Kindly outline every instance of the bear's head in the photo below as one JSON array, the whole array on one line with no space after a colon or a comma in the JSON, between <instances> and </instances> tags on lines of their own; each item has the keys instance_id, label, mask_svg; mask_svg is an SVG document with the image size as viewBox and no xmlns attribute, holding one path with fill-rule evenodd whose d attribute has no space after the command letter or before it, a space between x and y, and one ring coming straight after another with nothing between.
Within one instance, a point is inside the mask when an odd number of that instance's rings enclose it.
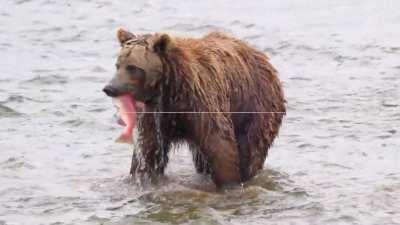
<instances>
[{"instance_id":1,"label":"bear's head","mask_svg":"<svg viewBox=\"0 0 400 225\"><path fill-rule=\"evenodd\" d=\"M165 77L162 58L166 53L169 47L172 45L170 36L166 34L136 35L126 30L119 28L117 31L117 37L121 46L116 63L116 73L110 82L103 90L108 96L113 97L128 93L132 94L133 98L144 103L150 102L160 94L158 87L160 83Z\"/></svg>"}]
</instances>

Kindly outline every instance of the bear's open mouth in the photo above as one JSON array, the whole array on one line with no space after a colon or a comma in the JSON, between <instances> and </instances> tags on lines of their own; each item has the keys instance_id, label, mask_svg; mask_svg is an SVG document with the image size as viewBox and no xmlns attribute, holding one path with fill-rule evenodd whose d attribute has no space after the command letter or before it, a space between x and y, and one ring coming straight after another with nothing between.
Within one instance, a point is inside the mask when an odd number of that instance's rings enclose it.
<instances>
[{"instance_id":1,"label":"bear's open mouth","mask_svg":"<svg viewBox=\"0 0 400 225\"><path fill-rule=\"evenodd\" d=\"M128 120L127 116L128 117L133 118L135 121L136 117L136 114L144 111L145 104L141 101L135 99L134 95L129 93L128 93L112 98L114 99L114 103L117 108L119 117L117 123L123 126L126 126L126 120Z\"/></svg>"},{"instance_id":2,"label":"bear's open mouth","mask_svg":"<svg viewBox=\"0 0 400 225\"><path fill-rule=\"evenodd\" d=\"M117 122L124 127L123 131L116 141L123 143L132 143L133 139L132 140L133 130L135 128L137 115L137 110L142 111L144 107L143 103L139 101L136 101L133 95L129 93L124 94L120 95L113 98L113 101L118 110L119 118Z\"/></svg>"}]
</instances>

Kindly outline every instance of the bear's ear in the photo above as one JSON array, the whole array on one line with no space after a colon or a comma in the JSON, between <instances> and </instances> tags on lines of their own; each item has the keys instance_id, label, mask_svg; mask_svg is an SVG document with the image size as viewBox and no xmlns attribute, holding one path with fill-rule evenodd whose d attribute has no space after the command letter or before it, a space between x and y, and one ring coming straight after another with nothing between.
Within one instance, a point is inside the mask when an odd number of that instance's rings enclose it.
<instances>
[{"instance_id":1,"label":"bear's ear","mask_svg":"<svg viewBox=\"0 0 400 225\"><path fill-rule=\"evenodd\" d=\"M126 30L121 27L120 26L117 30L117 37L121 45L121 46L127 41L136 37L137 36L132 33Z\"/></svg>"},{"instance_id":2,"label":"bear's ear","mask_svg":"<svg viewBox=\"0 0 400 225\"><path fill-rule=\"evenodd\" d=\"M153 47L154 52L155 52L159 54L165 54L171 46L172 45L172 41L171 37L167 34L162 34L158 36L154 42Z\"/></svg>"}]
</instances>

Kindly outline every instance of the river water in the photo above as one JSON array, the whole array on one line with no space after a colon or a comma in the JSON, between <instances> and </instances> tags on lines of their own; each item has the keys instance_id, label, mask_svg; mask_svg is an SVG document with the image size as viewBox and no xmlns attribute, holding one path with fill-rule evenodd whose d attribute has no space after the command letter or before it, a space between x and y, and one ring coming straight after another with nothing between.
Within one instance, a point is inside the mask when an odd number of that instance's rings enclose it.
<instances>
[{"instance_id":1,"label":"river water","mask_svg":"<svg viewBox=\"0 0 400 225\"><path fill-rule=\"evenodd\" d=\"M31 0L1 0L0 12L0 224L54 224L261 224L400 224L400 2L396 0L313 1L309 0L254 1L212 0L199 1L157 0L120 1L102 0L79 1ZM264 170L254 179L241 188L217 194L208 179L195 174L189 153L185 147L173 151L166 178L158 185L142 188L132 185L128 179L131 151L127 146L112 142L122 129L115 123L115 110L110 100L100 90L114 73L114 60L119 47L115 38L115 28L122 25L136 32L169 32L173 34L199 36L213 30L223 30L245 40L267 53L280 73L288 103L288 112L279 137L272 148Z\"/></svg>"}]
</instances>

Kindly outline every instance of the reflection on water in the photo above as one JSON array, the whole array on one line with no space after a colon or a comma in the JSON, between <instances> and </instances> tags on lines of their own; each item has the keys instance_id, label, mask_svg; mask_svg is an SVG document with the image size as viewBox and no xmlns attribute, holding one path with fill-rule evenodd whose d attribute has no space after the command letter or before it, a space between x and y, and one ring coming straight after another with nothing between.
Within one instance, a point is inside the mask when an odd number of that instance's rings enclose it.
<instances>
[{"instance_id":1,"label":"reflection on water","mask_svg":"<svg viewBox=\"0 0 400 225\"><path fill-rule=\"evenodd\" d=\"M239 222L243 217L252 222L257 222L260 218L273 220L274 215L282 217L298 215L305 216L315 216L321 213L323 207L319 203L310 201L306 192L302 188L298 187L290 180L288 175L271 169L266 169L250 182L241 187L221 193L208 190L202 190L193 188L193 184L185 185L177 185L173 182L169 181L163 184L163 187L157 187L156 190L143 192L135 199L131 199L118 206L108 209L111 210L119 210L123 207L128 207L131 205L139 205L142 209L133 214L127 215L117 224L158 223L168 223L175 224L179 223L206 224L224 224L224 221Z\"/></svg>"},{"instance_id":2,"label":"reflection on water","mask_svg":"<svg viewBox=\"0 0 400 225\"><path fill-rule=\"evenodd\" d=\"M0 63L0 224L208 224L400 224L400 130L400 64L398 58L400 53L399 2L390 0L381 5L371 0L345 2L341 1L230 1L165 1L157 0L143 1L88 1L6 0L0 6L0 51L3 56ZM113 139L120 129L115 123L113 103L100 91L114 72L114 60L119 47L115 37L115 28L122 25L138 32L168 31L176 34L197 36L216 29L232 33L267 53L280 73L288 101L288 112L279 137L272 148L264 171L241 187L218 194L209 178L195 174L190 154L184 146L172 152L167 174L157 185L140 187L134 185L128 176L131 152L125 145L116 145Z\"/></svg>"}]
</instances>

